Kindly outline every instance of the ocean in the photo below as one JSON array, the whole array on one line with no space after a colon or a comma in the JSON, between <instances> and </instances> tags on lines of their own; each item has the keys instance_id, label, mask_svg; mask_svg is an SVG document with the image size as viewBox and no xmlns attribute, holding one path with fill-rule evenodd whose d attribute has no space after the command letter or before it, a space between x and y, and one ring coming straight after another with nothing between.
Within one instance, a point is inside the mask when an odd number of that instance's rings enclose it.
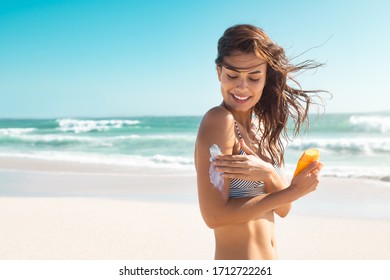
<instances>
[{"instance_id":1,"label":"ocean","mask_svg":"<svg viewBox=\"0 0 390 280\"><path fill-rule=\"evenodd\" d=\"M0 156L24 158L48 159L52 160L113 165L177 169L179 172L194 171L193 151L198 127L201 120L200 116L180 117L144 117L88 118L32 119L0 119ZM324 164L323 176L380 179L390 176L390 111L385 113L343 114L333 114L329 113L317 116L311 116L311 124L308 130L288 144L285 155L286 161L286 175L292 175L297 161L304 150L311 147L319 148L321 152L321 160Z\"/></svg>"}]
</instances>

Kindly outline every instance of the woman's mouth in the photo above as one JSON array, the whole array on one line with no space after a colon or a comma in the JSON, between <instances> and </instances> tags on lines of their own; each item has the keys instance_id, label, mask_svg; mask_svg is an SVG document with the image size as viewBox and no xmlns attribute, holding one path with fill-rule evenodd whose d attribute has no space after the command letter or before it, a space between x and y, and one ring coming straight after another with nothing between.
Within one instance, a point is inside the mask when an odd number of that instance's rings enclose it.
<instances>
[{"instance_id":1,"label":"woman's mouth","mask_svg":"<svg viewBox=\"0 0 390 280\"><path fill-rule=\"evenodd\" d=\"M237 102L242 103L243 103L249 100L250 98L250 96L241 96L233 94L232 95L233 97Z\"/></svg>"}]
</instances>

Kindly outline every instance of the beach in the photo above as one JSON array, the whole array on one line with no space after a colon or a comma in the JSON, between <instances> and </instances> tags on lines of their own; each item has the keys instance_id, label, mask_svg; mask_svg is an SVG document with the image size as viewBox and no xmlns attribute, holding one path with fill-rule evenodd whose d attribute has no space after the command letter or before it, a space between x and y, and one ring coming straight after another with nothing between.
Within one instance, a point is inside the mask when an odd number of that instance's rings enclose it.
<instances>
[{"instance_id":1,"label":"beach","mask_svg":"<svg viewBox=\"0 0 390 280\"><path fill-rule=\"evenodd\" d=\"M196 179L194 170L142 168L33 159L0 157L0 237L0 260L37 260L64 259L87 260L110 259L147 260L212 260L214 252L214 238L212 230L205 225L201 217L197 201ZM390 205L390 183L377 180L349 178L335 178L323 177L317 191L295 202L291 213L285 218L276 218L276 232L279 260L369 260L390 259Z\"/></svg>"}]
</instances>

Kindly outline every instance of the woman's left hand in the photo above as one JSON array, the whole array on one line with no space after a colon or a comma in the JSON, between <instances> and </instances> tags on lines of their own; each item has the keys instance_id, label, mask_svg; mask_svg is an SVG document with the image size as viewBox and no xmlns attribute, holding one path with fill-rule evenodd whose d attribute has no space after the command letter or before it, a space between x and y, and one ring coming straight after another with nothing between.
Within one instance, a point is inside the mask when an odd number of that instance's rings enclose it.
<instances>
[{"instance_id":1,"label":"woman's left hand","mask_svg":"<svg viewBox=\"0 0 390 280\"><path fill-rule=\"evenodd\" d=\"M272 168L271 164L264 161L251 150L241 138L240 142L240 146L247 155L219 155L213 163L217 172L223 172L223 178L233 178L250 181L264 181L269 175Z\"/></svg>"}]
</instances>

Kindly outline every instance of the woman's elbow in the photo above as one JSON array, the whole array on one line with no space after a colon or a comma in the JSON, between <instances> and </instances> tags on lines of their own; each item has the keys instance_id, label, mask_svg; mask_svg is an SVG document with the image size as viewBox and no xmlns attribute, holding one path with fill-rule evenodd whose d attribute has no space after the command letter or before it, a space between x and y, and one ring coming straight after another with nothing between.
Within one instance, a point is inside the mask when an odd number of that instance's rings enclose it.
<instances>
[{"instance_id":1,"label":"woman's elbow","mask_svg":"<svg viewBox=\"0 0 390 280\"><path fill-rule=\"evenodd\" d=\"M276 213L280 218L284 218L288 215L289 211L277 211Z\"/></svg>"},{"instance_id":2,"label":"woman's elbow","mask_svg":"<svg viewBox=\"0 0 390 280\"><path fill-rule=\"evenodd\" d=\"M203 216L203 219L205 223L210 229L214 229L221 226L222 225L221 222L218 218L214 216L209 215L207 216Z\"/></svg>"},{"instance_id":3,"label":"woman's elbow","mask_svg":"<svg viewBox=\"0 0 390 280\"><path fill-rule=\"evenodd\" d=\"M202 213L202 217L205 223L210 229L214 229L218 227L220 227L224 225L223 217L222 215L218 215L217 211L210 211L210 213Z\"/></svg>"},{"instance_id":4,"label":"woman's elbow","mask_svg":"<svg viewBox=\"0 0 390 280\"><path fill-rule=\"evenodd\" d=\"M218 224L212 221L208 220L204 220L208 228L213 229L214 229L218 227Z\"/></svg>"},{"instance_id":5,"label":"woman's elbow","mask_svg":"<svg viewBox=\"0 0 390 280\"><path fill-rule=\"evenodd\" d=\"M284 218L288 215L291 209L291 204L289 204L284 206L283 206L275 210L275 212L279 217Z\"/></svg>"}]
</instances>

